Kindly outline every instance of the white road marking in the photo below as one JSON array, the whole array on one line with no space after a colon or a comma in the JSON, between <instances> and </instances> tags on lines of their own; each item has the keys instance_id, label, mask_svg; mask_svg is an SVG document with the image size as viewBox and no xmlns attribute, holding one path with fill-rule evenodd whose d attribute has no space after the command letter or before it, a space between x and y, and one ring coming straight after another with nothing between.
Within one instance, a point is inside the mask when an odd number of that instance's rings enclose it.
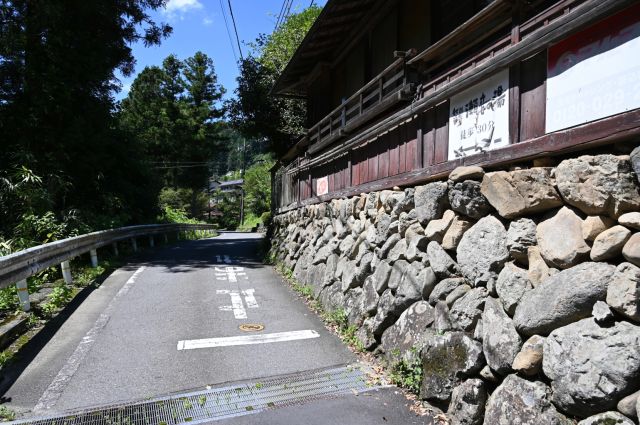
<instances>
[{"instance_id":1,"label":"white road marking","mask_svg":"<svg viewBox=\"0 0 640 425\"><path fill-rule=\"evenodd\" d=\"M318 338L320 335L315 330L304 330L300 331L295 331L266 334L247 335L228 337L213 338L193 340L183 340L178 342L177 350L186 350L204 348L212 348L232 346L260 344L282 342Z\"/></svg>"},{"instance_id":2,"label":"white road marking","mask_svg":"<svg viewBox=\"0 0 640 425\"><path fill-rule=\"evenodd\" d=\"M223 269L216 267L214 269L216 273L216 280L223 280L221 281L227 280L230 282L238 282L238 276L243 276L246 281L248 278L245 272L243 272L244 268L240 267L224 267Z\"/></svg>"},{"instance_id":3,"label":"white road marking","mask_svg":"<svg viewBox=\"0 0 640 425\"><path fill-rule=\"evenodd\" d=\"M59 399L66 386L91 348L101 331L106 325L110 319L111 313L117 300L127 294L140 274L146 269L143 265L130 277L124 285L113 298L105 309L100 315L91 329L87 332L65 364L37 402L34 411L39 411L51 409Z\"/></svg>"},{"instance_id":4,"label":"white road marking","mask_svg":"<svg viewBox=\"0 0 640 425\"><path fill-rule=\"evenodd\" d=\"M233 311L235 319L247 319L247 313L242 298L244 296L244 301L247 305L248 308L254 309L259 307L254 295L255 291L253 288L241 291L235 290L217 290L217 294L222 295L229 295L231 299L231 305L219 306L219 311Z\"/></svg>"},{"instance_id":5,"label":"white road marking","mask_svg":"<svg viewBox=\"0 0 640 425\"><path fill-rule=\"evenodd\" d=\"M248 308L258 308L258 304L256 300L254 295L255 291L254 289L248 289L242 291L243 296Z\"/></svg>"},{"instance_id":6,"label":"white road marking","mask_svg":"<svg viewBox=\"0 0 640 425\"><path fill-rule=\"evenodd\" d=\"M220 305L219 310L224 311L233 311L235 319L246 319L247 317L246 309L244 307L241 296L239 291L221 290L217 290L217 294L225 294L230 295L231 299L231 305L221 306Z\"/></svg>"}]
</instances>

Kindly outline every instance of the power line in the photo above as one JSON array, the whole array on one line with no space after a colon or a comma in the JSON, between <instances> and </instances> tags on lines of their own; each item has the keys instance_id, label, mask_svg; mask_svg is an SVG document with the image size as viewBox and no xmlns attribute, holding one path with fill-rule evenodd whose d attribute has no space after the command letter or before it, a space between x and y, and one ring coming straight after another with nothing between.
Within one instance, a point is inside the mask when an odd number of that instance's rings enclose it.
<instances>
[{"instance_id":1,"label":"power line","mask_svg":"<svg viewBox=\"0 0 640 425\"><path fill-rule=\"evenodd\" d=\"M223 5L222 0L219 0L219 2L224 20L227 33L232 51L236 64L238 64L238 60L233 43L233 42L229 28L225 10Z\"/></svg>"},{"instance_id":2,"label":"power line","mask_svg":"<svg viewBox=\"0 0 640 425\"><path fill-rule=\"evenodd\" d=\"M285 3L286 5L287 0L283 0L283 2L281 6L281 9L277 17L276 22L274 29L274 32L278 27L279 23L285 8Z\"/></svg>"},{"instance_id":3,"label":"power line","mask_svg":"<svg viewBox=\"0 0 640 425\"><path fill-rule=\"evenodd\" d=\"M293 0L284 0L282 11L276 23L276 27L275 27L274 31L278 29L280 25L282 25L285 21L287 16L288 16L291 6L291 4Z\"/></svg>"},{"instance_id":4,"label":"power line","mask_svg":"<svg viewBox=\"0 0 640 425\"><path fill-rule=\"evenodd\" d=\"M154 169L176 169L189 168L193 168L208 167L211 165L209 164L203 164L199 165L185 165L165 166L158 166L152 168Z\"/></svg>"},{"instance_id":5,"label":"power line","mask_svg":"<svg viewBox=\"0 0 640 425\"><path fill-rule=\"evenodd\" d=\"M316 0L311 0L309 7L312 7L314 5L315 1Z\"/></svg>"},{"instance_id":6,"label":"power line","mask_svg":"<svg viewBox=\"0 0 640 425\"><path fill-rule=\"evenodd\" d=\"M236 38L236 39L241 60L244 60L238 35L238 33L234 16L231 4L231 0L228 0L228 3L232 21Z\"/></svg>"},{"instance_id":7,"label":"power line","mask_svg":"<svg viewBox=\"0 0 640 425\"><path fill-rule=\"evenodd\" d=\"M282 22L283 24L288 17L289 17L292 4L293 0L289 0L289 2L287 10Z\"/></svg>"}]
</instances>

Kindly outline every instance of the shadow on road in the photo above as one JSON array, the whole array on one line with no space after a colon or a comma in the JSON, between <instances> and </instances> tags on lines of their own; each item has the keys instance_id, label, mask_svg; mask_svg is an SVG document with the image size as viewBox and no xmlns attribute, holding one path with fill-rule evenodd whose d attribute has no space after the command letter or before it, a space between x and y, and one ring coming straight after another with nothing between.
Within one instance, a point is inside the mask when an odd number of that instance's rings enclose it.
<instances>
[{"instance_id":1,"label":"shadow on road","mask_svg":"<svg viewBox=\"0 0 640 425\"><path fill-rule=\"evenodd\" d=\"M133 272L141 266L165 267L170 273L187 273L206 268L230 266L241 263L243 268L254 269L266 267L262 262L261 254L263 239L255 234L245 237L241 234L234 234L233 239L221 237L188 241L183 241L142 251L129 257L126 264L118 269ZM90 285L82 289L70 303L53 318L16 353L16 361L2 371L0 378L0 403L12 401L4 396L11 387L40 352L51 340L57 332L82 304L114 271L101 275L94 285ZM229 264L225 263L225 259L232 262Z\"/></svg>"}]
</instances>

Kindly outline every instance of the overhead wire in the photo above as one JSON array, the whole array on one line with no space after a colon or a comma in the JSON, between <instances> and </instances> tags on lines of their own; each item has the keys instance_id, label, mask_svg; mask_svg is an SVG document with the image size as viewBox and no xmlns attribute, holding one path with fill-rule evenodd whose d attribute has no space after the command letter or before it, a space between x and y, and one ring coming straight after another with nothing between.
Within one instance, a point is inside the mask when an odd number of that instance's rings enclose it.
<instances>
[{"instance_id":1,"label":"overhead wire","mask_svg":"<svg viewBox=\"0 0 640 425\"><path fill-rule=\"evenodd\" d=\"M243 61L244 60L240 43L237 29L234 15L231 3L231 0L228 0L228 4L231 17L234 30L238 48L241 60Z\"/></svg>"},{"instance_id":2,"label":"overhead wire","mask_svg":"<svg viewBox=\"0 0 640 425\"><path fill-rule=\"evenodd\" d=\"M282 23L284 23L288 17L289 17L292 4L293 0L289 0L289 1L288 5L287 10L283 19Z\"/></svg>"},{"instance_id":3,"label":"overhead wire","mask_svg":"<svg viewBox=\"0 0 640 425\"><path fill-rule=\"evenodd\" d=\"M285 4L287 3L287 0L283 0L280 11L277 17L276 22L274 29L274 31L277 30L278 27L285 8Z\"/></svg>"},{"instance_id":4,"label":"overhead wire","mask_svg":"<svg viewBox=\"0 0 640 425\"><path fill-rule=\"evenodd\" d=\"M235 59L236 64L238 64L238 60L232 38L229 28L227 19L225 9L223 5L222 0L219 0L219 2L224 20L225 24L225 26L229 40L232 52Z\"/></svg>"}]
</instances>

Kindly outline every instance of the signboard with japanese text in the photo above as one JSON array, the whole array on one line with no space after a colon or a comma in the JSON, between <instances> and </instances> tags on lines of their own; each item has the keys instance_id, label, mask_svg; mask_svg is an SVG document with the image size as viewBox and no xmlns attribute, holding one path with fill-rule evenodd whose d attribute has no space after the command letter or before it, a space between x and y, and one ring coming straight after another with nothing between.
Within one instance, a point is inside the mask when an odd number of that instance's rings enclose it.
<instances>
[{"instance_id":1,"label":"signboard with japanese text","mask_svg":"<svg viewBox=\"0 0 640 425\"><path fill-rule=\"evenodd\" d=\"M546 133L582 124L640 107L640 5L635 5L580 32L549 48L547 68Z\"/></svg>"},{"instance_id":2,"label":"signboard with japanese text","mask_svg":"<svg viewBox=\"0 0 640 425\"><path fill-rule=\"evenodd\" d=\"M492 150L509 144L509 71L507 69L450 98L448 160L451 160Z\"/></svg>"},{"instance_id":3,"label":"signboard with japanese text","mask_svg":"<svg viewBox=\"0 0 640 425\"><path fill-rule=\"evenodd\" d=\"M327 194L329 191L328 177L321 177L323 178L318 178L316 184L316 195L319 196Z\"/></svg>"}]
</instances>

